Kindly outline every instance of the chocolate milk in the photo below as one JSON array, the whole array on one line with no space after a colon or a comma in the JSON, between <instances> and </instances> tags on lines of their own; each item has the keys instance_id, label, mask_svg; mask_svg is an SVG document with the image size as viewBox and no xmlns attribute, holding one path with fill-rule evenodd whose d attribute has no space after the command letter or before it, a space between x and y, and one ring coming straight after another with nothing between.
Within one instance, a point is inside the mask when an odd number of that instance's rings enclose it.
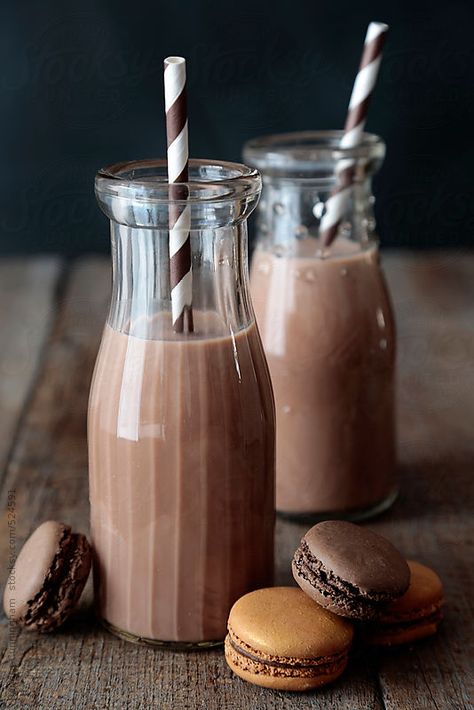
<instances>
[{"instance_id":1,"label":"chocolate milk","mask_svg":"<svg viewBox=\"0 0 474 710\"><path fill-rule=\"evenodd\" d=\"M339 237L333 244L328 259L318 256L320 246L317 239L308 238L298 242L291 256L258 248L253 257L251 276L252 298L272 378L277 410L277 509L287 513L347 514L376 507L395 492L394 378L395 338L392 312L375 245L363 249L354 243Z\"/></svg>"},{"instance_id":2,"label":"chocolate milk","mask_svg":"<svg viewBox=\"0 0 474 710\"><path fill-rule=\"evenodd\" d=\"M164 641L195 642L224 639L229 609L239 596L255 588L273 583L274 463L274 413L271 386L261 344L255 324L230 336L209 315L194 311L195 335L179 340L160 325L160 339L153 340L127 335L106 326L93 378L88 418L90 469L91 528L96 557L95 575L98 610L103 619L114 627L139 637Z\"/></svg>"}]
</instances>

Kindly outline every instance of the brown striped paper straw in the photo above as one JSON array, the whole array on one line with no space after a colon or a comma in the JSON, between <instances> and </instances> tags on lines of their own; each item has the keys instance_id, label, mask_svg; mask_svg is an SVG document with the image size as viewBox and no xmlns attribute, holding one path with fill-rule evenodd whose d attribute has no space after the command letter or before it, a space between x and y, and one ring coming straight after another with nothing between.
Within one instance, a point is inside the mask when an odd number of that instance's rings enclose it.
<instances>
[{"instance_id":1,"label":"brown striped paper straw","mask_svg":"<svg viewBox=\"0 0 474 710\"><path fill-rule=\"evenodd\" d=\"M170 185L170 200L185 200L188 195L187 186L179 184L188 182L188 126L186 96L186 70L185 59L181 57L169 57L164 60L164 83L167 141L168 181ZM184 332L185 315L187 318L187 332L193 332L192 303L192 268L190 238L191 211L190 206L171 204L169 220L170 283L171 291L172 321L175 332Z\"/></svg>"},{"instance_id":2,"label":"brown striped paper straw","mask_svg":"<svg viewBox=\"0 0 474 710\"><path fill-rule=\"evenodd\" d=\"M371 22L368 27L358 73L355 80L349 105L343 136L340 143L341 148L349 148L357 146L361 140L367 116L368 107L376 81L382 56L382 52L388 29L388 25L378 22ZM351 194L351 190L354 179L354 170L355 164L352 159L340 160L336 169L337 173L337 183L331 195L326 202L326 211L321 219L320 228L321 243L328 248L336 237L341 221L346 213Z\"/></svg>"}]
</instances>

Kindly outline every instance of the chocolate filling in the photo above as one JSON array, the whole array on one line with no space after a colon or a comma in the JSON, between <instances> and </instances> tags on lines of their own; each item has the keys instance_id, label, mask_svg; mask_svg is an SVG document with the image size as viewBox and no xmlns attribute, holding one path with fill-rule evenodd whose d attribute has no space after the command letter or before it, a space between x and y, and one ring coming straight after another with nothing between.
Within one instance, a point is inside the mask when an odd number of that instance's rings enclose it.
<instances>
[{"instance_id":1,"label":"chocolate filling","mask_svg":"<svg viewBox=\"0 0 474 710\"><path fill-rule=\"evenodd\" d=\"M292 661L283 661L267 659L258 656L249 651L242 645L237 644L229 632L228 641L235 652L258 664L288 670L307 670L312 668L319 673L328 673L337 669L347 656L347 650L331 656L328 660L321 657L313 659L303 659Z\"/></svg>"}]
</instances>

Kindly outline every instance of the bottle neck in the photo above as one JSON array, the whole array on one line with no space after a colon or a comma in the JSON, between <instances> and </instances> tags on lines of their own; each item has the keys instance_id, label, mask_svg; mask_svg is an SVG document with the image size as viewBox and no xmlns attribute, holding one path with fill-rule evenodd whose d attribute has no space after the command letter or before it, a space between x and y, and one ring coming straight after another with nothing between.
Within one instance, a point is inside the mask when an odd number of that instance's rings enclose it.
<instances>
[{"instance_id":1,"label":"bottle neck","mask_svg":"<svg viewBox=\"0 0 474 710\"><path fill-rule=\"evenodd\" d=\"M257 171L242 164L211 160L190 160L188 166L188 181L180 184L180 195L170 191L167 160L143 160L115 164L102 169L96 175L95 190L99 206L111 222L113 273L113 293L108 323L114 328L139 337L179 339L234 332L250 324L254 320L249 295L247 257L247 218L253 210L260 195L261 180ZM171 299L170 266L170 236L172 245L173 267L173 305ZM187 330L183 329L186 314Z\"/></svg>"},{"instance_id":2,"label":"bottle neck","mask_svg":"<svg viewBox=\"0 0 474 710\"><path fill-rule=\"evenodd\" d=\"M276 246L286 250L291 248L298 242L307 238L319 238L321 234L321 221L326 209L326 204L336 187L336 179L314 180L298 180L275 177L268 177L264 176L264 187L262 197L257 210L257 220L258 242L269 247ZM348 197L338 231L338 237L358 243L363 248L377 244L373 206L375 201L372 192L370 177L365 176L364 180L355 182L349 189Z\"/></svg>"},{"instance_id":3,"label":"bottle neck","mask_svg":"<svg viewBox=\"0 0 474 710\"><path fill-rule=\"evenodd\" d=\"M186 334L175 334L170 326L171 314L170 264L169 255L169 232L165 230L131 227L111 220L111 236L113 279L112 297L108 320L109 327L142 338L156 339L185 338ZM247 241L247 225L245 219L239 223L214 229L191 230L192 278L192 306L194 317L195 331L192 337L217 336L234 332L248 326L254 319L249 293Z\"/></svg>"}]
</instances>

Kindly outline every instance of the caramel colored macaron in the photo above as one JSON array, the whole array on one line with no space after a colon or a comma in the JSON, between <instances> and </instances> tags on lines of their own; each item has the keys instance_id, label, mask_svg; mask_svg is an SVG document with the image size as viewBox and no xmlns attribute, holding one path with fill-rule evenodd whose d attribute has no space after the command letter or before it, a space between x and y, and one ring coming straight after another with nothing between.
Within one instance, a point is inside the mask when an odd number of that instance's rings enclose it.
<instances>
[{"instance_id":1,"label":"caramel colored macaron","mask_svg":"<svg viewBox=\"0 0 474 710\"><path fill-rule=\"evenodd\" d=\"M399 645L416 641L435 634L442 619L443 591L442 583L438 575L432 569L414 561L408 561L411 575L409 588L403 596L388 606L378 620L368 625L366 632L366 639L369 644L380 646L386 646Z\"/></svg>"},{"instance_id":2,"label":"caramel colored macaron","mask_svg":"<svg viewBox=\"0 0 474 710\"><path fill-rule=\"evenodd\" d=\"M367 528L343 521L324 521L311 528L302 539L293 559L292 568L294 578L303 591L324 607L341 616L362 620L374 619L387 604L402 596L408 588L410 573L406 560L388 540Z\"/></svg>"},{"instance_id":3,"label":"caramel colored macaron","mask_svg":"<svg viewBox=\"0 0 474 710\"><path fill-rule=\"evenodd\" d=\"M276 587L257 590L242 597L232 607L228 622L228 634L225 641L225 657L230 668L241 678L256 685L285 691L303 691L313 689L336 680L345 669L353 636L353 629L350 623L332 614L314 602L299 589L290 587Z\"/></svg>"}]
</instances>

